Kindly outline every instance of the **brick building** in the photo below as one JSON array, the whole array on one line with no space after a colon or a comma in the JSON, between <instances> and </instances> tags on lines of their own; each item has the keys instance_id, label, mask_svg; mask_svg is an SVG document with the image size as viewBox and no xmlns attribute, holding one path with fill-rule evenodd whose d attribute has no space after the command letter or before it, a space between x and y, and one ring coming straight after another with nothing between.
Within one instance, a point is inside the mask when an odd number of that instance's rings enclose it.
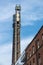
<instances>
[{"instance_id":1,"label":"brick building","mask_svg":"<svg viewBox=\"0 0 43 65\"><path fill-rule=\"evenodd\" d=\"M25 50L25 56L22 60L23 63L24 61L24 64L22 65L43 65L43 25L41 28L34 38L30 43Z\"/></svg>"}]
</instances>

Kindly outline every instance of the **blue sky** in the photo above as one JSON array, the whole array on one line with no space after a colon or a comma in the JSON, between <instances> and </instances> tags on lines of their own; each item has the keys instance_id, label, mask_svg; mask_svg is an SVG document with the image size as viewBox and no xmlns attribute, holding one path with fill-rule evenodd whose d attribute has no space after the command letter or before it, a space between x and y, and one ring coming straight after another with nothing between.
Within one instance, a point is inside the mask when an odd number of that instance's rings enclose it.
<instances>
[{"instance_id":1,"label":"blue sky","mask_svg":"<svg viewBox=\"0 0 43 65\"><path fill-rule=\"evenodd\" d=\"M13 34L13 30L12 26L13 22L13 14L15 14L15 8L16 4L20 4L21 6L21 36L20 34L21 38L21 52L23 52L23 51L33 38L36 34L43 24L43 0L0 0L0 51L1 49L0 54L0 65L11 65L12 57L12 46Z\"/></svg>"}]
</instances>

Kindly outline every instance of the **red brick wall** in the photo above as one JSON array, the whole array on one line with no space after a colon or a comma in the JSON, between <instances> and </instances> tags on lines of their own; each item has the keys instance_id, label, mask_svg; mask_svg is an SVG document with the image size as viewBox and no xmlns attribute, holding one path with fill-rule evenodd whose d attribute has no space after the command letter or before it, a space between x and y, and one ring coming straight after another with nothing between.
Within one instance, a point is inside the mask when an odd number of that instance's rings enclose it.
<instances>
[{"instance_id":1,"label":"red brick wall","mask_svg":"<svg viewBox=\"0 0 43 65\"><path fill-rule=\"evenodd\" d=\"M27 57L26 61L24 65L30 65L30 63L31 61L31 65L34 65L33 62L33 57L35 60L35 65L38 65L37 62L38 64L37 60L38 61L37 57L38 59L38 53L40 53L41 61L41 65L43 65L43 40L42 40L43 28L38 32L38 33L34 39L32 41L27 47L25 51L26 51L26 55ZM32 51L32 47L34 46L36 48L34 49L35 53L33 55ZM38 48L36 41L39 40L40 48ZM31 58L30 55L30 51L31 53Z\"/></svg>"}]
</instances>

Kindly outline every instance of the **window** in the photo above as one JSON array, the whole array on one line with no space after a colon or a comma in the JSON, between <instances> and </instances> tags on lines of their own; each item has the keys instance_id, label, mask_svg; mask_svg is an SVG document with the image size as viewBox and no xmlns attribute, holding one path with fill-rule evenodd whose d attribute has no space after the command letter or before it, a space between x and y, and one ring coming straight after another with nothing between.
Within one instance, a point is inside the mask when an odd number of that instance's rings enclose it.
<instances>
[{"instance_id":1,"label":"window","mask_svg":"<svg viewBox=\"0 0 43 65\"><path fill-rule=\"evenodd\" d=\"M33 65L35 65L35 58L33 58Z\"/></svg>"},{"instance_id":2,"label":"window","mask_svg":"<svg viewBox=\"0 0 43 65\"><path fill-rule=\"evenodd\" d=\"M38 49L40 46L39 39L36 41L37 44Z\"/></svg>"},{"instance_id":3,"label":"window","mask_svg":"<svg viewBox=\"0 0 43 65\"><path fill-rule=\"evenodd\" d=\"M32 49L33 55L35 51L35 47L33 45Z\"/></svg>"},{"instance_id":4,"label":"window","mask_svg":"<svg viewBox=\"0 0 43 65\"><path fill-rule=\"evenodd\" d=\"M29 59L29 55L27 51L26 55L27 57L27 61Z\"/></svg>"},{"instance_id":5,"label":"window","mask_svg":"<svg viewBox=\"0 0 43 65\"><path fill-rule=\"evenodd\" d=\"M27 59L29 59L29 55L28 53Z\"/></svg>"},{"instance_id":6,"label":"window","mask_svg":"<svg viewBox=\"0 0 43 65\"><path fill-rule=\"evenodd\" d=\"M29 56L27 56L27 61L29 58Z\"/></svg>"},{"instance_id":7,"label":"window","mask_svg":"<svg viewBox=\"0 0 43 65\"><path fill-rule=\"evenodd\" d=\"M38 58L40 58L40 53L38 53Z\"/></svg>"},{"instance_id":8,"label":"window","mask_svg":"<svg viewBox=\"0 0 43 65\"><path fill-rule=\"evenodd\" d=\"M31 49L29 49L29 55L31 58L32 52L31 54Z\"/></svg>"},{"instance_id":9,"label":"window","mask_svg":"<svg viewBox=\"0 0 43 65\"><path fill-rule=\"evenodd\" d=\"M39 42L38 40L38 44L37 42L38 46L38 49L40 47Z\"/></svg>"},{"instance_id":10,"label":"window","mask_svg":"<svg viewBox=\"0 0 43 65\"><path fill-rule=\"evenodd\" d=\"M30 56L31 57L31 49L30 52L29 51L30 55L29 53Z\"/></svg>"},{"instance_id":11,"label":"window","mask_svg":"<svg viewBox=\"0 0 43 65\"><path fill-rule=\"evenodd\" d=\"M33 58L33 63L35 63L35 58Z\"/></svg>"},{"instance_id":12,"label":"window","mask_svg":"<svg viewBox=\"0 0 43 65\"><path fill-rule=\"evenodd\" d=\"M27 63L27 65L28 65L28 64Z\"/></svg>"},{"instance_id":13,"label":"window","mask_svg":"<svg viewBox=\"0 0 43 65\"><path fill-rule=\"evenodd\" d=\"M42 35L42 41L43 39L43 33Z\"/></svg>"},{"instance_id":14,"label":"window","mask_svg":"<svg viewBox=\"0 0 43 65\"><path fill-rule=\"evenodd\" d=\"M40 53L38 53L38 65L41 65L41 60Z\"/></svg>"},{"instance_id":15,"label":"window","mask_svg":"<svg viewBox=\"0 0 43 65\"><path fill-rule=\"evenodd\" d=\"M31 65L31 61L30 60L30 65Z\"/></svg>"},{"instance_id":16,"label":"window","mask_svg":"<svg viewBox=\"0 0 43 65\"><path fill-rule=\"evenodd\" d=\"M26 54L27 59L28 61L28 51Z\"/></svg>"}]
</instances>

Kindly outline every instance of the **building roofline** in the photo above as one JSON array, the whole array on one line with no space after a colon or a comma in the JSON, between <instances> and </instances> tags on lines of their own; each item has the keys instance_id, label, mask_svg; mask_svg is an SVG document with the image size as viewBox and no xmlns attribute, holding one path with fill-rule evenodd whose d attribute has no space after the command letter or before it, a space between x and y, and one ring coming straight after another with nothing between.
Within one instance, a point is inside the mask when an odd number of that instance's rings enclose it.
<instances>
[{"instance_id":1,"label":"building roofline","mask_svg":"<svg viewBox=\"0 0 43 65\"><path fill-rule=\"evenodd\" d=\"M41 30L43 27L43 25L42 25L38 32L33 39L28 45L25 50L27 50L27 49L31 44L35 38L36 38L38 34Z\"/></svg>"}]
</instances>

